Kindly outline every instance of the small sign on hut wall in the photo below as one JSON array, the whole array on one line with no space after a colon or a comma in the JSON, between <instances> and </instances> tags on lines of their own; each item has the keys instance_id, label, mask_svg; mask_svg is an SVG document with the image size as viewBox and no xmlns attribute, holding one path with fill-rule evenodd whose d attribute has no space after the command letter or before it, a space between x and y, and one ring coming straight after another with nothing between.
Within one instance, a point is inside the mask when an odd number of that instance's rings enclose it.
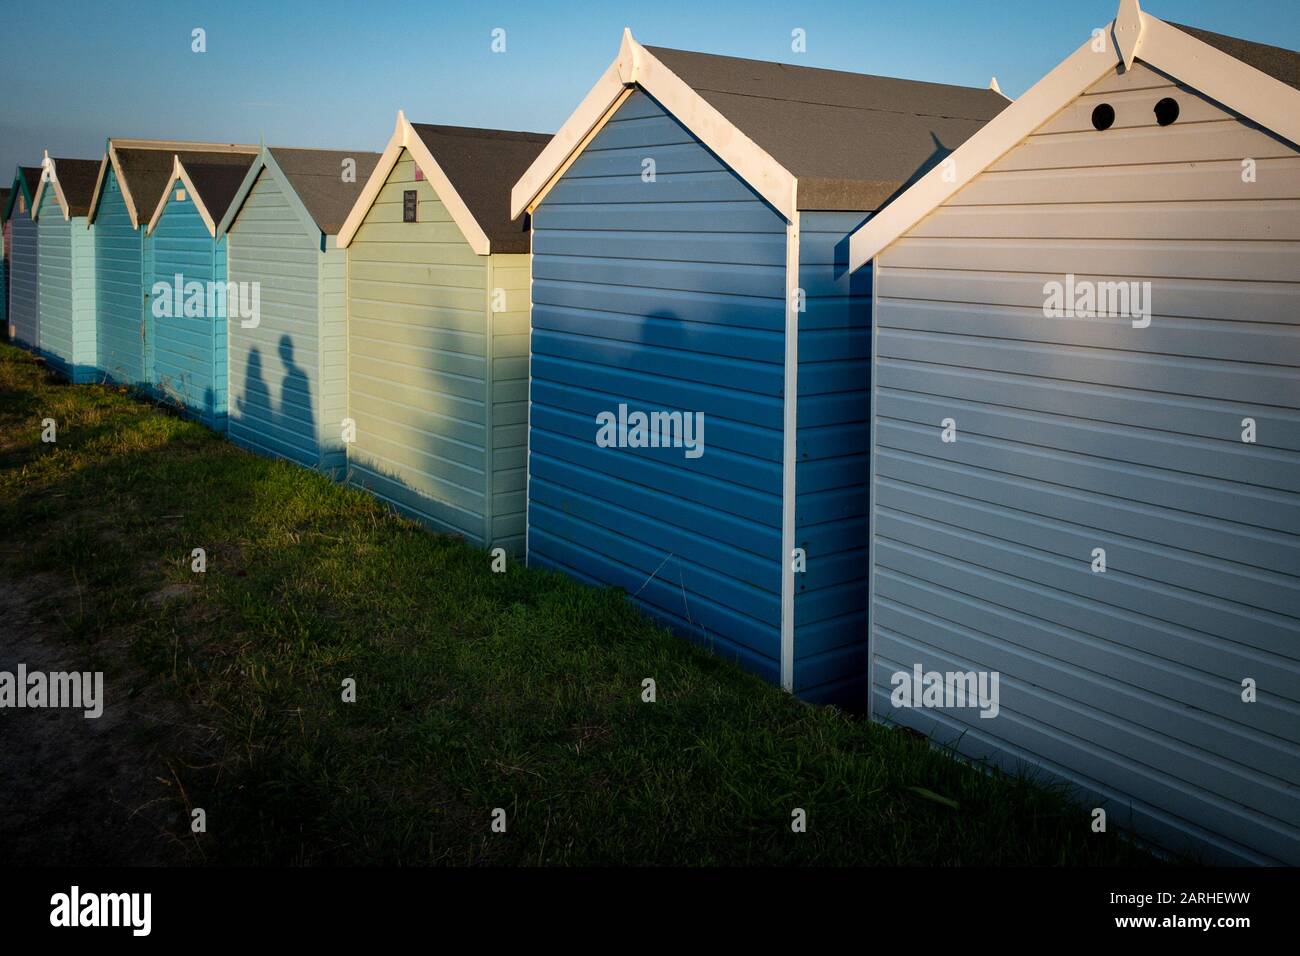
<instances>
[{"instance_id":1,"label":"small sign on hut wall","mask_svg":"<svg viewBox=\"0 0 1300 956\"><path fill-rule=\"evenodd\" d=\"M413 190L405 190L403 193L403 222L410 222L412 223L417 221L417 191Z\"/></svg>"}]
</instances>

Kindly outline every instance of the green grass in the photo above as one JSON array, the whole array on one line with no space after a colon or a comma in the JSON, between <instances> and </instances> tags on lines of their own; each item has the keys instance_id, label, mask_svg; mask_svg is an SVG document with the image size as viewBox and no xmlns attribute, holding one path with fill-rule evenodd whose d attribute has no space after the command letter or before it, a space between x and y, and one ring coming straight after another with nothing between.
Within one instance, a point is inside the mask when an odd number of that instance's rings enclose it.
<instances>
[{"instance_id":1,"label":"green grass","mask_svg":"<svg viewBox=\"0 0 1300 956\"><path fill-rule=\"evenodd\" d=\"M933 749L910 734L797 701L645 620L622 595L517 564L493 575L488 554L400 519L368 496L298 467L251 456L205 429L112 388L58 384L18 349L0 345L0 572L20 588L24 625L73 654L80 669L104 669L109 705L128 700L122 746L138 749L140 809L173 861L236 863L574 864L1097 864L1150 862L1117 833L1093 834L1087 810L1028 780L981 772ZM206 810L208 832L189 834L190 807ZM57 444L39 441L44 417L58 421ZM791 833L791 811L807 810L808 832ZM207 573L189 570L195 547L207 549ZM641 703L642 679L657 681L658 702ZM508 813L505 835L489 829L497 806ZM341 701L343 679L356 679L357 703Z\"/></svg>"}]
</instances>

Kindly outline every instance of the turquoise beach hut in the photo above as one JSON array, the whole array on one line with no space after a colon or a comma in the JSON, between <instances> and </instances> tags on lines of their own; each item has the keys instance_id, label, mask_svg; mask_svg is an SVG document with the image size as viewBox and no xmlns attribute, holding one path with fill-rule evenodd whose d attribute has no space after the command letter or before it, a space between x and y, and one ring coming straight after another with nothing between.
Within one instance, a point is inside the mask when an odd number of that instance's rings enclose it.
<instances>
[{"instance_id":1,"label":"turquoise beach hut","mask_svg":"<svg viewBox=\"0 0 1300 956\"><path fill-rule=\"evenodd\" d=\"M113 382L147 388L152 381L155 338L149 296L152 284L151 240L147 233L148 223L170 183L178 155L184 162L218 164L228 161L245 164L257 151L256 147L236 144L109 138L100 166L88 219L94 239L96 258L96 319L99 368L104 377Z\"/></svg>"},{"instance_id":2,"label":"turquoise beach hut","mask_svg":"<svg viewBox=\"0 0 1300 956\"><path fill-rule=\"evenodd\" d=\"M50 367L76 384L97 379L95 308L95 261L93 237L87 226L87 216L100 163L93 160L55 158L45 154L43 170L32 205L39 245L38 274L40 310L39 352L46 357Z\"/></svg>"},{"instance_id":3,"label":"turquoise beach hut","mask_svg":"<svg viewBox=\"0 0 1300 956\"><path fill-rule=\"evenodd\" d=\"M347 461L341 426L347 411L347 252L337 246L338 233L379 159L379 153L263 146L216 231L228 244L229 281L239 288L257 287L258 314L253 318L228 317L229 395L228 436L237 444L263 455L285 458L341 477Z\"/></svg>"},{"instance_id":4,"label":"turquoise beach hut","mask_svg":"<svg viewBox=\"0 0 1300 956\"><path fill-rule=\"evenodd\" d=\"M8 318L10 341L30 349L38 348L40 314L38 269L39 251L36 224L32 217L33 199L39 186L41 168L18 166L4 210L9 286Z\"/></svg>"},{"instance_id":5,"label":"turquoise beach hut","mask_svg":"<svg viewBox=\"0 0 1300 956\"><path fill-rule=\"evenodd\" d=\"M149 222L146 258L151 268L148 279L149 317L154 337L151 388L158 396L176 402L189 414L215 430L225 432L227 409L227 301L241 316L252 303L248 300L227 300L227 239L216 231L257 155L226 153L217 162L189 160L175 155L166 187Z\"/></svg>"}]
</instances>

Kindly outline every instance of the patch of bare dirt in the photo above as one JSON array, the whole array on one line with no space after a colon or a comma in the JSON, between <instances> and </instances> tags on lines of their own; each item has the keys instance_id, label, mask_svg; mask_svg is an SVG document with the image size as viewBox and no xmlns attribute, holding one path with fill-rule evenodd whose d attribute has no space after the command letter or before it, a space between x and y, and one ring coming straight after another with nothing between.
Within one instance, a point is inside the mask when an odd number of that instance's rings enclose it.
<instances>
[{"instance_id":1,"label":"patch of bare dirt","mask_svg":"<svg viewBox=\"0 0 1300 956\"><path fill-rule=\"evenodd\" d=\"M173 834L187 834L189 827L176 793L176 783L162 753L164 742L181 732L164 701L154 700L142 675L133 681L131 664L115 659L104 679L102 716L88 720L81 710L0 708L0 862L9 865L154 865L190 862L192 850ZM54 625L35 608L59 597L57 578L44 577L5 581L0 588L0 671L15 673L20 662L31 672L84 671L89 669L78 648L68 646Z\"/></svg>"}]
</instances>

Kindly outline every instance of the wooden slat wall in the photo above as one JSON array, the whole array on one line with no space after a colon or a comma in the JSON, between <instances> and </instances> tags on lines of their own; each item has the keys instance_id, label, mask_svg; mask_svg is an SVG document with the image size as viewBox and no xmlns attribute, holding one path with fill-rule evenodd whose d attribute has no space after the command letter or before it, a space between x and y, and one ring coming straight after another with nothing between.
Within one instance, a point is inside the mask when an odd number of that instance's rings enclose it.
<instances>
[{"instance_id":1,"label":"wooden slat wall","mask_svg":"<svg viewBox=\"0 0 1300 956\"><path fill-rule=\"evenodd\" d=\"M785 221L653 99L640 91L631 95L555 186L534 215L529 517L529 562L563 570L584 581L622 587L661 621L775 681L779 675L785 264ZM596 443L596 415L624 403L632 410L704 412L704 456L687 460L681 448L601 448ZM642 178L647 158L655 161L654 181Z\"/></svg>"},{"instance_id":2,"label":"wooden slat wall","mask_svg":"<svg viewBox=\"0 0 1300 956\"><path fill-rule=\"evenodd\" d=\"M290 203L283 184L271 173L263 169L228 233L230 278L235 282L259 282L261 315L257 328L246 328L236 316L229 317L231 407L228 431L232 440L259 453L287 458L309 467L339 467L340 461L323 462L319 438L321 429L319 273L322 257L319 234L309 235Z\"/></svg>"},{"instance_id":3,"label":"wooden slat wall","mask_svg":"<svg viewBox=\"0 0 1300 956\"><path fill-rule=\"evenodd\" d=\"M143 281L143 259L144 227L133 228L115 172L110 166L105 178L91 233L94 239L96 263L96 315L98 363L101 372L112 381L129 385L147 385L148 379L144 356L144 314L147 304Z\"/></svg>"},{"instance_id":4,"label":"wooden slat wall","mask_svg":"<svg viewBox=\"0 0 1300 956\"><path fill-rule=\"evenodd\" d=\"M427 180L416 180L416 168L408 153L401 156L348 249L348 414L356 421L357 437L347 450L350 479L434 528L459 534L476 545L487 545L486 504L488 474L487 397L487 260L474 254ZM418 192L417 223L403 223L403 192L411 188Z\"/></svg>"},{"instance_id":5,"label":"wooden slat wall","mask_svg":"<svg viewBox=\"0 0 1300 956\"><path fill-rule=\"evenodd\" d=\"M873 664L875 713L953 741L970 756L1043 768L1079 786L1116 820L1181 848L1239 861L1300 863L1300 216L1300 152L1142 64L1130 73L1105 79L968 185L877 259ZM892 707L890 676L918 663L928 670L996 670L1002 674L1000 716L982 720L973 709L919 710ZM1044 288L1069 273L1083 280L1150 281L1154 316L1146 329L1125 318L1046 318ZM1175 125L1159 128L1151 110L1166 95L1183 107ZM1101 101L1115 106L1115 127L1096 132L1088 119ZM1258 681L1258 703L1240 699L1244 678ZM1258 442L1242 442L1242 419L1257 420ZM1093 547L1107 552L1106 573L1091 571ZM942 443L940 422L956 421L957 442ZM1256 159L1257 182L1242 181L1244 158Z\"/></svg>"}]
</instances>

